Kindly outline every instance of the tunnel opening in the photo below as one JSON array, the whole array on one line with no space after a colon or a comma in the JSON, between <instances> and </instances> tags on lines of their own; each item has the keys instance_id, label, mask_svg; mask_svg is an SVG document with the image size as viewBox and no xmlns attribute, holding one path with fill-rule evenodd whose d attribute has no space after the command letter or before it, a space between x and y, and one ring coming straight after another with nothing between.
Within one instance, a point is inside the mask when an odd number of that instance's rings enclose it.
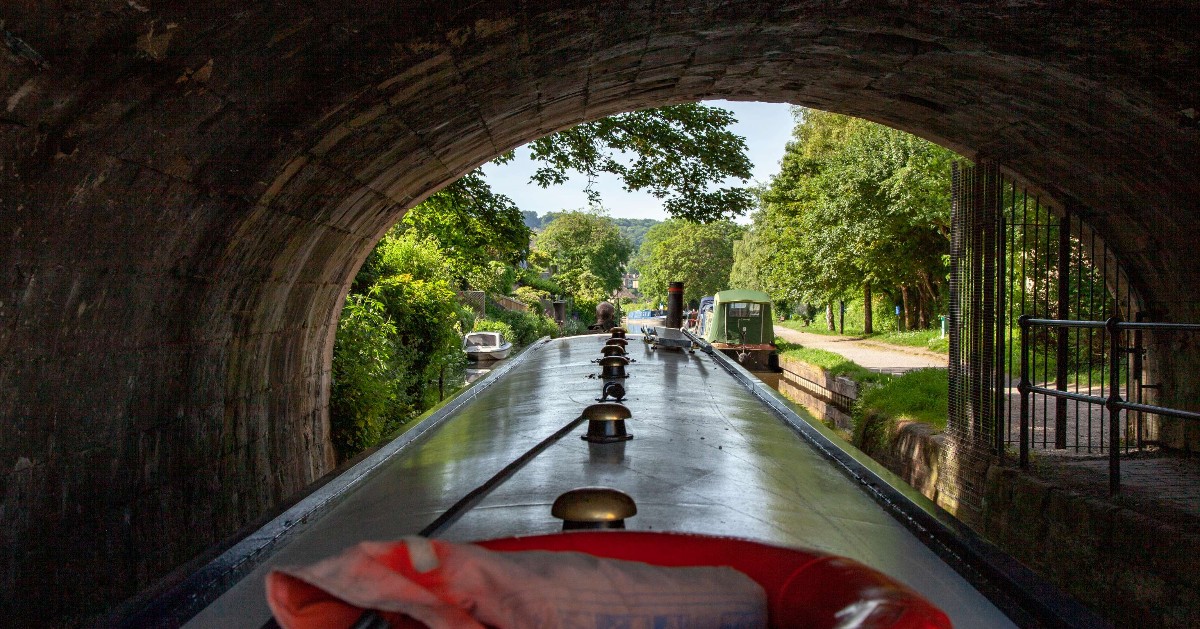
<instances>
[{"instance_id":1,"label":"tunnel opening","mask_svg":"<svg viewBox=\"0 0 1200 629\"><path fill-rule=\"evenodd\" d=\"M480 163L534 137L621 110L715 97L797 103L855 115L916 133L968 156L994 158L1060 198L1090 208L1093 228L1114 244L1163 320L1195 320L1199 269L1189 250L1196 231L1198 175L1189 165L1200 143L1193 123L1196 43L1186 27L1192 6L1170 2L1142 11L1122 11L1097 3L1066 7L848 8L835 14L819 8L637 4L622 11L564 4L449 7L322 5L219 10L174 3L93 14L53 3L16 9L5 21L3 209L8 242L0 252L7 277L0 309L3 480L3 604L13 618L80 618L111 605L294 494L333 467L327 412L334 329L350 280L373 246L404 211ZM1186 374L1192 363L1173 356L1163 370Z\"/></svg>"}]
</instances>

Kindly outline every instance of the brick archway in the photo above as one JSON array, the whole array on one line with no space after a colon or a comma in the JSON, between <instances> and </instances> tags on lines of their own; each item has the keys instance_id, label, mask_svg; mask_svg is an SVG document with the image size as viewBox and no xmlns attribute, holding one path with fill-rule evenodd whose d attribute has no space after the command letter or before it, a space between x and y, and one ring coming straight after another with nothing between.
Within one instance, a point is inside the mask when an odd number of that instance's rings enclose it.
<instances>
[{"instance_id":1,"label":"brick archway","mask_svg":"<svg viewBox=\"0 0 1200 629\"><path fill-rule=\"evenodd\" d=\"M1183 320L1200 312L1192 241L1197 233L1197 44L1184 1L1165 0L1152 8L1120 12L1101 2L1002 9L948 2L896 8L770 3L629 2L619 10L572 2L501 2L447 7L400 1L365 8L354 2L243 4L220 2L113 3L95 11L53 1L10 9L0 61L0 226L0 267L6 275L0 299L0 458L1 603L28 614L28 600L49 599L52 615L87 615L123 598L299 490L331 468L326 412L332 336L343 295L355 270L380 234L409 207L462 173L506 149L578 122L636 108L715 97L797 103L869 118L925 137L967 154L996 158L1046 190L1091 209L1089 220L1124 257L1156 307ZM47 596L52 591L88 592L68 599Z\"/></svg>"}]
</instances>

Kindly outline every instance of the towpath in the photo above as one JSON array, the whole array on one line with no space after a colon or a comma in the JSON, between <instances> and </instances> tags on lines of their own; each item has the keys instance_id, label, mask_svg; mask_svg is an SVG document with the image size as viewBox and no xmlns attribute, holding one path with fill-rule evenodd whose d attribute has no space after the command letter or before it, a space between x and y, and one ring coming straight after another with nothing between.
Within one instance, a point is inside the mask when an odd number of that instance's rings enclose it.
<instances>
[{"instance_id":1,"label":"towpath","mask_svg":"<svg viewBox=\"0 0 1200 629\"><path fill-rule=\"evenodd\" d=\"M948 360L946 355L919 348L893 345L855 339L854 337L817 334L797 331L777 325L774 331L777 337L811 348L829 351L840 355L868 369L892 373L900 373L914 369L931 367L946 368Z\"/></svg>"},{"instance_id":2,"label":"towpath","mask_svg":"<svg viewBox=\"0 0 1200 629\"><path fill-rule=\"evenodd\" d=\"M1054 403L1040 396L1034 396L1032 407L1032 438L1035 450L1037 475L1057 486L1102 499L1107 498L1107 451L1096 446L1107 442L1104 409L1068 402L1069 442L1093 446L1060 450L1054 449ZM1182 523L1192 526L1200 525L1200 457L1181 457L1172 451L1151 448L1124 456L1121 465L1123 506L1178 526ZM858 340L853 337L807 333L777 326L774 334L787 341L836 353L864 367L874 370L895 373L923 367L947 367L948 357L925 349ZM1009 391L1009 409L1016 409L1020 403L1015 387ZM1010 432L1015 430L1017 419L1010 417L1008 423ZM1087 393L1102 394L1101 388L1097 387Z\"/></svg>"}]
</instances>

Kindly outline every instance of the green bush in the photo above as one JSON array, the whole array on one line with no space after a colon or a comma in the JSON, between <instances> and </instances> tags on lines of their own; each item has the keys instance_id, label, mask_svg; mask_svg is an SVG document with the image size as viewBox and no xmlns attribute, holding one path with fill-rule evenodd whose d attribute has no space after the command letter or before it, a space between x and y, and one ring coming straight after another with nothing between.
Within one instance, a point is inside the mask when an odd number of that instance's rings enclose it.
<instances>
[{"instance_id":1,"label":"green bush","mask_svg":"<svg viewBox=\"0 0 1200 629\"><path fill-rule=\"evenodd\" d=\"M331 436L343 460L371 446L437 402L456 386L466 359L461 350L461 331L471 324L472 313L458 303L442 252L434 241L408 233L385 236L356 278L354 291L347 298L335 340L330 409Z\"/></svg>"},{"instance_id":2,"label":"green bush","mask_svg":"<svg viewBox=\"0 0 1200 629\"><path fill-rule=\"evenodd\" d=\"M382 304L369 296L352 294L348 297L339 322L333 358L333 378L330 408L333 443L344 458L375 444L385 430L392 412L396 394L392 381L395 364L393 349L394 325L387 319Z\"/></svg>"},{"instance_id":3,"label":"green bush","mask_svg":"<svg viewBox=\"0 0 1200 629\"><path fill-rule=\"evenodd\" d=\"M513 292L513 296L519 301L540 312L542 309L542 300L550 300L551 296L549 292L535 288L531 286L519 286Z\"/></svg>"},{"instance_id":4,"label":"green bush","mask_svg":"<svg viewBox=\"0 0 1200 629\"><path fill-rule=\"evenodd\" d=\"M542 278L539 273L531 269L526 269L519 278L519 282L525 286L538 290L543 291L549 295L562 297L566 293L561 285L550 279Z\"/></svg>"},{"instance_id":5,"label":"green bush","mask_svg":"<svg viewBox=\"0 0 1200 629\"><path fill-rule=\"evenodd\" d=\"M554 321L536 312L524 312L504 310L489 303L486 309L487 318L507 324L512 329L512 336L509 340L517 347L527 346L543 336L559 336L559 329Z\"/></svg>"},{"instance_id":6,"label":"green bush","mask_svg":"<svg viewBox=\"0 0 1200 629\"><path fill-rule=\"evenodd\" d=\"M498 332L502 334L505 339L515 344L516 335L512 327L507 323L493 319L484 318L475 320L473 331L481 331Z\"/></svg>"},{"instance_id":7,"label":"green bush","mask_svg":"<svg viewBox=\"0 0 1200 629\"><path fill-rule=\"evenodd\" d=\"M561 329L561 336L575 336L590 333L585 322L579 319L573 318L568 318L564 323Z\"/></svg>"},{"instance_id":8,"label":"green bush","mask_svg":"<svg viewBox=\"0 0 1200 629\"><path fill-rule=\"evenodd\" d=\"M596 308L603 299L594 299L582 298L578 296L574 298L572 312L585 326L590 325L596 322Z\"/></svg>"},{"instance_id":9,"label":"green bush","mask_svg":"<svg viewBox=\"0 0 1200 629\"><path fill-rule=\"evenodd\" d=\"M878 386L865 388L861 393L854 410L854 432L853 443L860 449L869 454L879 452L886 448L894 436L898 420L918 421L929 425L938 430L945 430L948 414L948 380L946 370L934 368L914 370L892 378Z\"/></svg>"},{"instance_id":10,"label":"green bush","mask_svg":"<svg viewBox=\"0 0 1200 629\"><path fill-rule=\"evenodd\" d=\"M507 294L511 289L516 278L516 273L514 268L501 262L493 260L469 270L466 274L466 280L473 289L495 294Z\"/></svg>"}]
</instances>

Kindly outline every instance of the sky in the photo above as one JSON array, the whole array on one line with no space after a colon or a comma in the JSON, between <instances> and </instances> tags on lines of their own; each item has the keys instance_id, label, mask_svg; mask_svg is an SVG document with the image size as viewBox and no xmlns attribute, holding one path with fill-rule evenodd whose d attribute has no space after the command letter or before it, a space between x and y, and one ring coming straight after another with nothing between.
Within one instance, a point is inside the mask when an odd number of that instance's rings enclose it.
<instances>
[{"instance_id":1,"label":"sky","mask_svg":"<svg viewBox=\"0 0 1200 629\"><path fill-rule=\"evenodd\" d=\"M794 123L788 104L777 104L722 101L708 101L704 103L732 111L738 122L730 129L746 139L748 157L754 166L751 183L768 181L777 172L786 144L790 139ZM555 211L585 208L588 202L584 191L586 180L583 176L576 176L564 184L544 189L528 181L538 165L529 156L528 150L522 147L513 161L503 165L488 164L483 167L492 190L511 198L522 211L535 211L540 215ZM622 218L648 218L664 220L669 217L662 208L662 201L646 193L625 191L616 176L601 174L596 184L609 215ZM725 185L743 185L737 179ZM748 222L749 216L739 218L738 222Z\"/></svg>"}]
</instances>

